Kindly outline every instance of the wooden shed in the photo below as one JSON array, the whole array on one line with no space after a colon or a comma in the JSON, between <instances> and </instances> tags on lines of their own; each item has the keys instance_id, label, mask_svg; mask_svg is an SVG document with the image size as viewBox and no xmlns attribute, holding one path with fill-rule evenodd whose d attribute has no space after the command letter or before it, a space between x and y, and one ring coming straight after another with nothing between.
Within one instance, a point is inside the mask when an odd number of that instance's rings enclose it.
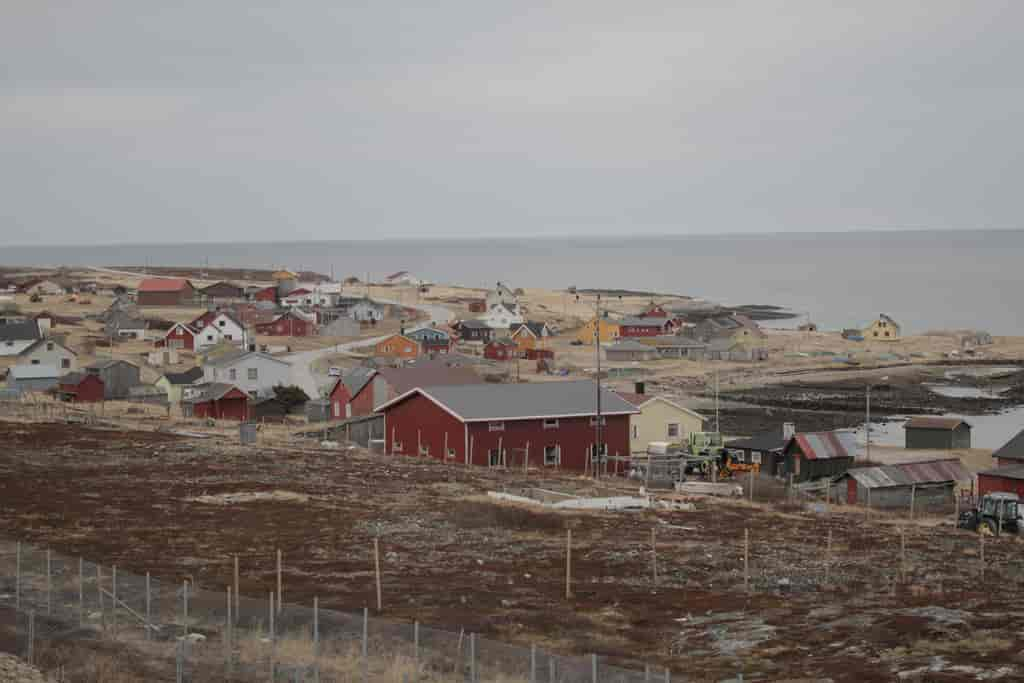
<instances>
[{"instance_id":1,"label":"wooden shed","mask_svg":"<svg viewBox=\"0 0 1024 683\"><path fill-rule=\"evenodd\" d=\"M909 419L905 425L905 448L910 449L938 449L942 450L965 449L971 448L971 425L963 419L954 417L915 416Z\"/></svg>"},{"instance_id":2,"label":"wooden shed","mask_svg":"<svg viewBox=\"0 0 1024 683\"><path fill-rule=\"evenodd\" d=\"M785 475L792 475L793 481L800 482L836 476L846 472L853 463L856 449L855 437L851 432L833 432L799 433L790 438L783 450L783 455L786 465Z\"/></svg>"},{"instance_id":3,"label":"wooden shed","mask_svg":"<svg viewBox=\"0 0 1024 683\"><path fill-rule=\"evenodd\" d=\"M958 458L936 460L850 469L832 482L833 499L850 504L870 505L876 508L909 509L912 501L916 510L944 507L953 503L958 482L969 482L972 476L963 466Z\"/></svg>"}]
</instances>

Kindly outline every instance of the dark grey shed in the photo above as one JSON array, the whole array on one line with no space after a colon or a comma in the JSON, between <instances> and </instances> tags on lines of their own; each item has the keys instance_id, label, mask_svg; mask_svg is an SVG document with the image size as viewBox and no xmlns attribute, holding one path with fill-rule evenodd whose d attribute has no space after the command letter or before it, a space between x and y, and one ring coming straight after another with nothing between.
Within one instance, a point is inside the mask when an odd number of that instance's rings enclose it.
<instances>
[{"instance_id":1,"label":"dark grey shed","mask_svg":"<svg viewBox=\"0 0 1024 683\"><path fill-rule=\"evenodd\" d=\"M941 450L966 449L971 448L971 425L961 418L949 417L916 416L909 419L905 425L905 448L910 449L937 449Z\"/></svg>"}]
</instances>

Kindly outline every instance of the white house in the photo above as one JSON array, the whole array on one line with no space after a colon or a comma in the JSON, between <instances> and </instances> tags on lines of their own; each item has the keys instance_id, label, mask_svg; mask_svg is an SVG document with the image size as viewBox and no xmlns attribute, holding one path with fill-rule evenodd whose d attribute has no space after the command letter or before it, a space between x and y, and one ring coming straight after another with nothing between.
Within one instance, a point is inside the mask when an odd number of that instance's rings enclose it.
<instances>
[{"instance_id":1,"label":"white house","mask_svg":"<svg viewBox=\"0 0 1024 683\"><path fill-rule=\"evenodd\" d=\"M519 301L518 297L512 289L499 281L494 290L489 291L486 297L486 301L487 309L489 310L498 305L504 305L513 311L518 312L519 306Z\"/></svg>"},{"instance_id":2,"label":"white house","mask_svg":"<svg viewBox=\"0 0 1024 683\"><path fill-rule=\"evenodd\" d=\"M17 356L41 337L37 323L33 320L18 322L10 322L0 325L0 357L9 356Z\"/></svg>"},{"instance_id":3,"label":"white house","mask_svg":"<svg viewBox=\"0 0 1024 683\"><path fill-rule=\"evenodd\" d=\"M253 397L270 395L274 386L292 384L290 363L261 352L249 352L241 350L226 353L218 358L208 360L203 367L203 383L217 382L233 384Z\"/></svg>"},{"instance_id":4,"label":"white house","mask_svg":"<svg viewBox=\"0 0 1024 683\"><path fill-rule=\"evenodd\" d=\"M378 322L384 319L384 311L382 307L373 302L368 299L363 299L352 306L349 310L350 317L361 322L367 322L371 321Z\"/></svg>"},{"instance_id":5,"label":"white house","mask_svg":"<svg viewBox=\"0 0 1024 683\"><path fill-rule=\"evenodd\" d=\"M33 284L26 290L29 294L52 295L58 295L66 293L64 287L54 281L48 280L43 280L34 284Z\"/></svg>"},{"instance_id":6,"label":"white house","mask_svg":"<svg viewBox=\"0 0 1024 683\"><path fill-rule=\"evenodd\" d=\"M62 375L78 369L77 353L51 338L44 338L36 341L19 353L16 361L18 365L41 365L52 366L58 369Z\"/></svg>"},{"instance_id":7,"label":"white house","mask_svg":"<svg viewBox=\"0 0 1024 683\"><path fill-rule=\"evenodd\" d=\"M195 335L195 350L200 351L217 345L223 342L227 342L239 346L245 347L248 341L246 329L240 322L228 313L220 312Z\"/></svg>"},{"instance_id":8,"label":"white house","mask_svg":"<svg viewBox=\"0 0 1024 683\"><path fill-rule=\"evenodd\" d=\"M492 329L503 329L507 331L512 325L522 325L525 321L517 306L514 311L504 304L500 304L492 307L482 316L478 319Z\"/></svg>"}]
</instances>

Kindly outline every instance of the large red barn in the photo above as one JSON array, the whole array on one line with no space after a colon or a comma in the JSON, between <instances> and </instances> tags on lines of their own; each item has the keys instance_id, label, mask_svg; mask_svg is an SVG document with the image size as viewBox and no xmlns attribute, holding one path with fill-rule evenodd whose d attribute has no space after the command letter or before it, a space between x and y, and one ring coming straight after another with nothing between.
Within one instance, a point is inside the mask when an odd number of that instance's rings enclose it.
<instances>
[{"instance_id":1,"label":"large red barn","mask_svg":"<svg viewBox=\"0 0 1024 683\"><path fill-rule=\"evenodd\" d=\"M214 382L196 385L189 388L189 394L182 402L182 413L186 417L206 418L245 421L248 417L249 396L243 391L231 384Z\"/></svg>"},{"instance_id":2,"label":"large red barn","mask_svg":"<svg viewBox=\"0 0 1024 683\"><path fill-rule=\"evenodd\" d=\"M979 495L996 492L1016 493L1024 500L1024 464L1011 464L980 472L977 474Z\"/></svg>"},{"instance_id":3,"label":"large red barn","mask_svg":"<svg viewBox=\"0 0 1024 683\"><path fill-rule=\"evenodd\" d=\"M597 440L597 391L594 382L585 381L512 384L488 384L422 387L412 389L377 408L385 417L385 448L388 453L422 456L468 464L522 466L525 457L533 467L558 467L579 471L587 469L588 454L594 453ZM629 454L629 419L640 411L613 392L602 388L602 454Z\"/></svg>"}]
</instances>

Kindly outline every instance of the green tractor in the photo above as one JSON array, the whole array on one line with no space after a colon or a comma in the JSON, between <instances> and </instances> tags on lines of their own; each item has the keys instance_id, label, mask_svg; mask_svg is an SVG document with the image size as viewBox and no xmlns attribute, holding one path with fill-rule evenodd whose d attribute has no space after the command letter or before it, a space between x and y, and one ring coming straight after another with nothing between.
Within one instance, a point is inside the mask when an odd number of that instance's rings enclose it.
<instances>
[{"instance_id":1,"label":"green tractor","mask_svg":"<svg viewBox=\"0 0 1024 683\"><path fill-rule=\"evenodd\" d=\"M957 526L987 535L999 535L1004 532L1011 533L1019 533L1024 520L1022 520L1022 510L1018 495L1014 493L996 492L984 495L975 509L962 512Z\"/></svg>"}]
</instances>

